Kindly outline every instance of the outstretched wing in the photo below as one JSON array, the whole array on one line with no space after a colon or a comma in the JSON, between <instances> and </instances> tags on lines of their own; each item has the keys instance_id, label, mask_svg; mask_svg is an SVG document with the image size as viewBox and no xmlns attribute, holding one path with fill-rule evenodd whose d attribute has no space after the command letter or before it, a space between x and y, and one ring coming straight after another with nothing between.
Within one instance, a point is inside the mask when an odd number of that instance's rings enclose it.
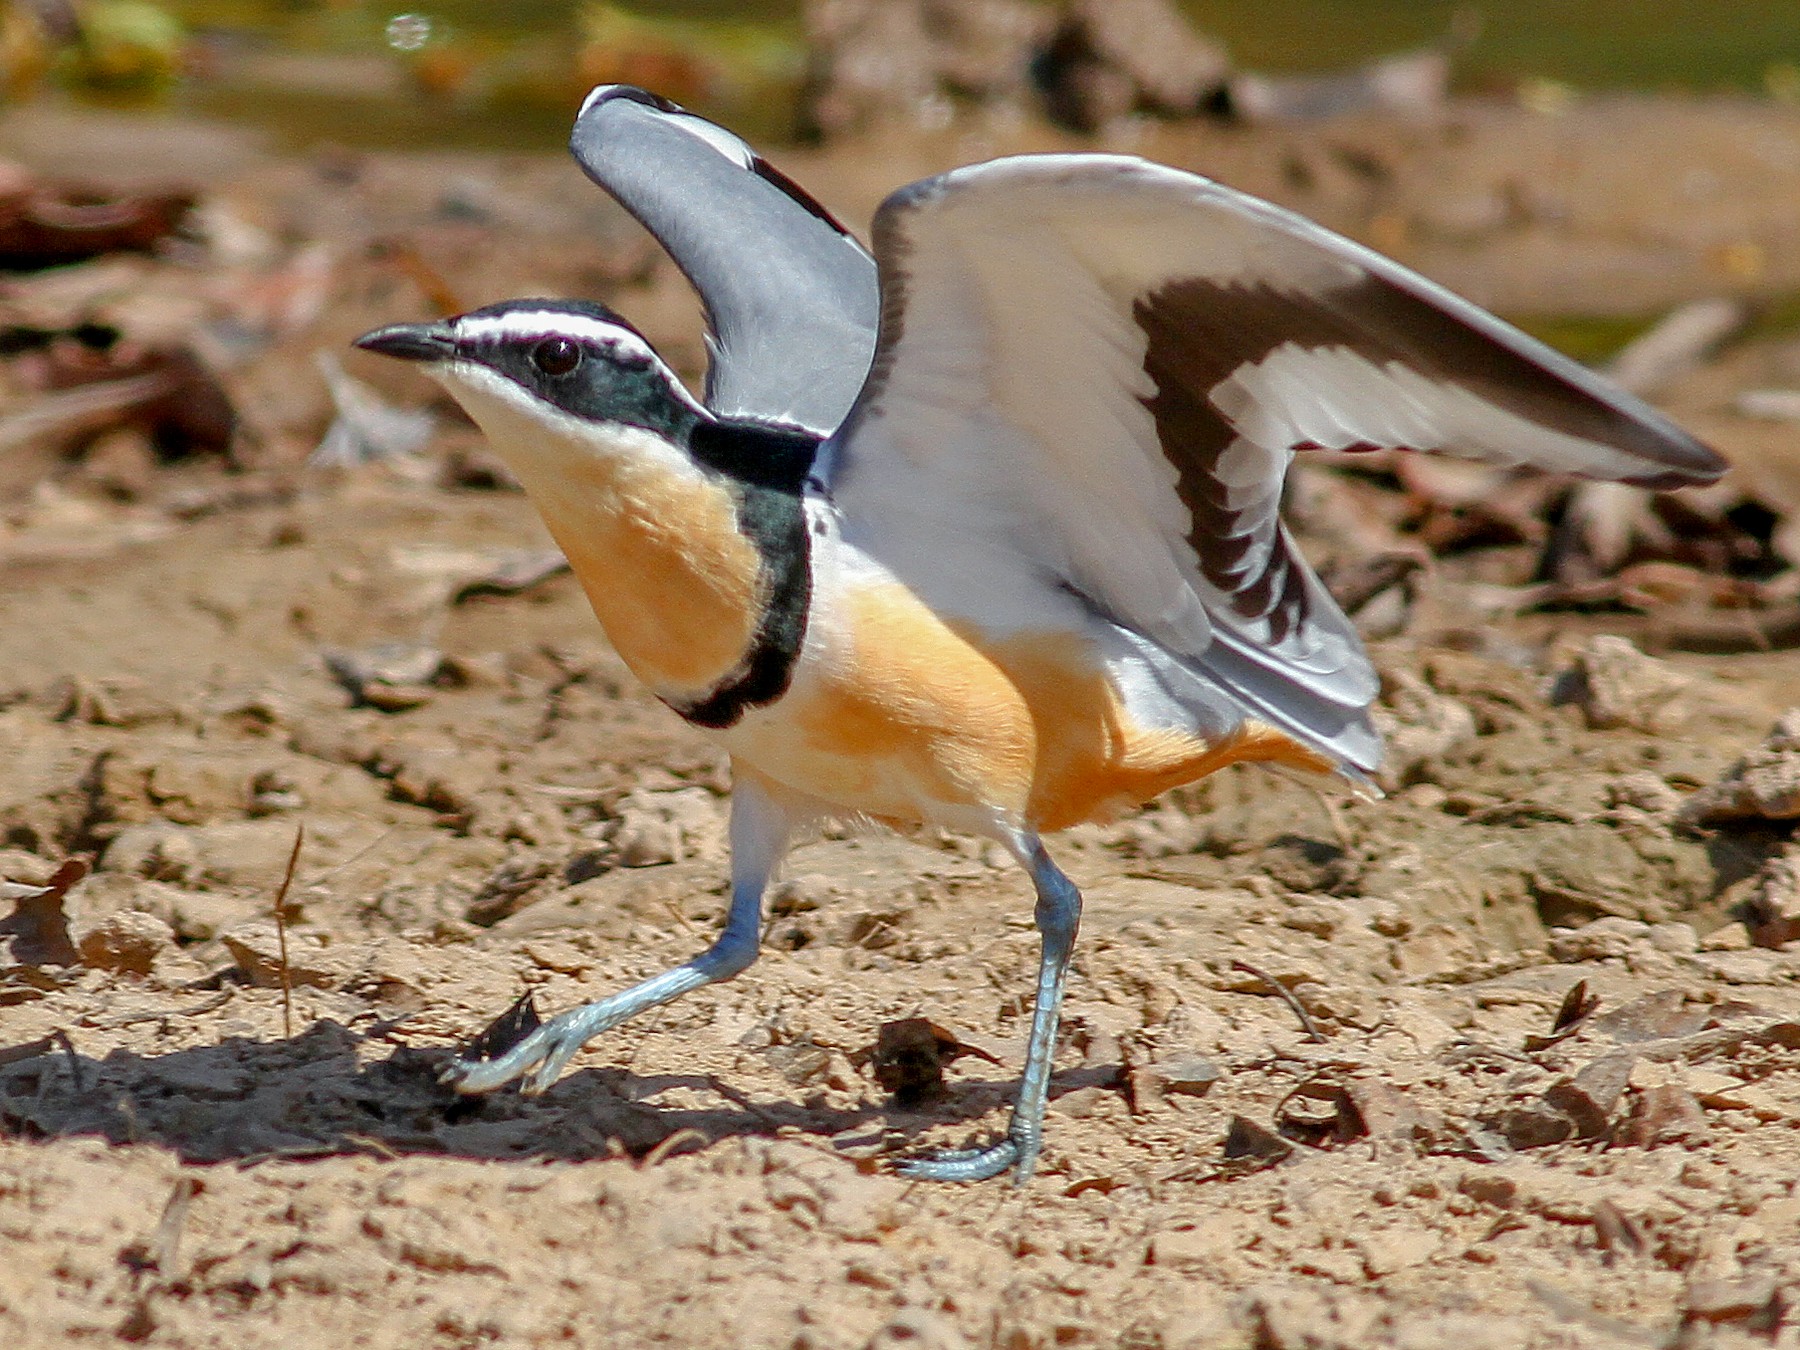
<instances>
[{"instance_id":1,"label":"outstretched wing","mask_svg":"<svg viewBox=\"0 0 1800 1350\"><path fill-rule=\"evenodd\" d=\"M1353 768L1372 768L1380 752L1364 714L1376 682L1355 632L1296 550L1277 514L1285 471L1295 451L1407 448L1658 486L1710 480L1725 467L1713 453L1645 405L1523 334L1402 267L1293 214L1191 174L1120 156L1039 156L995 161L926 180L890 195L875 219L874 240L884 288L880 340L868 387L829 452L846 532L948 612L1008 622L994 592L1009 575L1078 595L1108 620L1152 642L1183 671ZM1013 606L1010 622L1028 624L1029 606Z\"/></svg>"},{"instance_id":2,"label":"outstretched wing","mask_svg":"<svg viewBox=\"0 0 1800 1350\"><path fill-rule=\"evenodd\" d=\"M662 98L628 85L596 87L584 103L571 137L571 151L587 175L612 195L659 240L699 292L710 327L706 401L717 413L787 423L828 435L842 421L862 386L872 356L879 303L875 265L864 247L819 204L734 135Z\"/></svg>"}]
</instances>

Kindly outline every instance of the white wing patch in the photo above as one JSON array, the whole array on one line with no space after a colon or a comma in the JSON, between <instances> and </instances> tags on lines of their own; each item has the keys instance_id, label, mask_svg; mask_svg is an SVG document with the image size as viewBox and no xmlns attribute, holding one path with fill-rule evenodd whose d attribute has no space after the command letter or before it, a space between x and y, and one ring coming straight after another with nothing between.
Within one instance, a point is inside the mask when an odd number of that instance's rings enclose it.
<instances>
[{"instance_id":1,"label":"white wing patch","mask_svg":"<svg viewBox=\"0 0 1800 1350\"><path fill-rule=\"evenodd\" d=\"M1286 342L1257 363L1245 365L1211 391L1210 400L1242 435L1261 444L1337 450L1367 447L1414 449L1510 467L1540 465L1549 458L1565 472L1601 478L1629 478L1644 471L1641 458L1587 438L1564 434L1500 407L1468 389L1446 384L1397 361L1378 362L1346 347L1310 349Z\"/></svg>"}]
</instances>

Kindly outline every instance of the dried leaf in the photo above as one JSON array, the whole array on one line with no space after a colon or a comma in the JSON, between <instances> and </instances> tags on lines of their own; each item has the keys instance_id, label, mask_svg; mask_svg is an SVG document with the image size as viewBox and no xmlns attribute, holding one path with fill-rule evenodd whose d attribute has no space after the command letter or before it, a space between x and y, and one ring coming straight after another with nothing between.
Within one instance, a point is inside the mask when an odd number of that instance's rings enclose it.
<instances>
[{"instance_id":1,"label":"dried leaf","mask_svg":"<svg viewBox=\"0 0 1800 1350\"><path fill-rule=\"evenodd\" d=\"M1630 1053L1618 1053L1605 1056L1588 1064L1571 1079L1554 1084L1545 1094L1545 1100L1565 1113L1575 1122L1578 1134L1584 1138L1599 1138L1607 1133L1611 1116L1628 1085L1636 1056Z\"/></svg>"},{"instance_id":2,"label":"dried leaf","mask_svg":"<svg viewBox=\"0 0 1800 1350\"><path fill-rule=\"evenodd\" d=\"M440 317L448 318L461 313L469 307L440 271L427 261L413 242L404 238L394 237L372 241L369 251L371 256L389 264L413 282Z\"/></svg>"},{"instance_id":3,"label":"dried leaf","mask_svg":"<svg viewBox=\"0 0 1800 1350\"><path fill-rule=\"evenodd\" d=\"M1618 1146L1652 1147L1685 1139L1704 1133L1706 1126L1704 1113L1697 1099L1687 1090L1672 1084L1649 1087L1632 1095L1630 1107L1626 1116L1613 1131L1612 1143Z\"/></svg>"},{"instance_id":4,"label":"dried leaf","mask_svg":"<svg viewBox=\"0 0 1800 1350\"><path fill-rule=\"evenodd\" d=\"M1614 382L1642 397L1649 397L1701 363L1747 324L1751 316L1748 303L1738 298L1714 297L1689 302L1676 308L1623 348L1608 365L1607 374Z\"/></svg>"},{"instance_id":5,"label":"dried leaf","mask_svg":"<svg viewBox=\"0 0 1800 1350\"><path fill-rule=\"evenodd\" d=\"M1092 1191L1105 1195L1122 1188L1126 1183L1121 1179L1110 1176L1096 1176L1079 1179L1067 1186L1063 1192L1064 1197L1072 1198L1087 1192Z\"/></svg>"},{"instance_id":6,"label":"dried leaf","mask_svg":"<svg viewBox=\"0 0 1800 1350\"><path fill-rule=\"evenodd\" d=\"M471 1061L486 1061L500 1057L521 1043L543 1023L536 1008L533 993L528 990L486 1028L464 1044L459 1051L459 1058Z\"/></svg>"},{"instance_id":7,"label":"dried leaf","mask_svg":"<svg viewBox=\"0 0 1800 1350\"><path fill-rule=\"evenodd\" d=\"M1317 74L1306 73L1275 75L1239 70L1227 82L1227 99L1233 115L1249 122L1315 121L1377 110L1412 115L1429 114L1443 105L1447 97L1455 51L1468 40L1462 35L1481 24L1478 18L1469 24L1457 23L1446 37L1429 46L1393 53L1354 67ZM1363 175L1379 181L1389 173L1379 160L1354 154L1348 162Z\"/></svg>"},{"instance_id":8,"label":"dried leaf","mask_svg":"<svg viewBox=\"0 0 1800 1350\"><path fill-rule=\"evenodd\" d=\"M964 1055L972 1055L998 1065L1001 1061L992 1053L962 1041L952 1032L922 1017L889 1021L879 1026L877 1042L872 1049L859 1054L868 1063L877 1082L902 1106L915 1106L944 1094L944 1068Z\"/></svg>"},{"instance_id":9,"label":"dried leaf","mask_svg":"<svg viewBox=\"0 0 1800 1350\"><path fill-rule=\"evenodd\" d=\"M1743 416L1765 420L1800 422L1800 389L1766 388L1742 391L1734 400L1734 410Z\"/></svg>"},{"instance_id":10,"label":"dried leaf","mask_svg":"<svg viewBox=\"0 0 1800 1350\"><path fill-rule=\"evenodd\" d=\"M1354 614L1390 588L1410 585L1414 575L1426 566L1426 558L1417 552L1399 552L1395 551L1349 561L1335 561L1330 565L1320 569L1320 575L1330 593L1346 613Z\"/></svg>"},{"instance_id":11,"label":"dried leaf","mask_svg":"<svg viewBox=\"0 0 1800 1350\"><path fill-rule=\"evenodd\" d=\"M1277 1132L1281 1137L1313 1147L1339 1144L1364 1137L1369 1133L1367 1124L1342 1083L1330 1078L1311 1078L1296 1086L1273 1111ZM1330 1109L1323 1113L1307 1113L1296 1109L1296 1104L1305 1101L1324 1103Z\"/></svg>"},{"instance_id":12,"label":"dried leaf","mask_svg":"<svg viewBox=\"0 0 1800 1350\"><path fill-rule=\"evenodd\" d=\"M308 462L315 467L342 468L375 461L404 458L418 452L430 439L438 424L435 415L427 409L413 410L393 406L368 384L347 374L333 355L321 351L315 358L337 414Z\"/></svg>"},{"instance_id":13,"label":"dried leaf","mask_svg":"<svg viewBox=\"0 0 1800 1350\"><path fill-rule=\"evenodd\" d=\"M69 859L62 864L43 888L25 888L29 893L15 896L13 913L0 921L0 933L12 934L11 955L16 962L30 966L56 965L69 966L79 963L79 952L71 937L64 902L68 891L87 874L88 864L80 859Z\"/></svg>"},{"instance_id":14,"label":"dried leaf","mask_svg":"<svg viewBox=\"0 0 1800 1350\"><path fill-rule=\"evenodd\" d=\"M1293 1151L1293 1145L1273 1132L1242 1115L1234 1115L1230 1120L1223 1146L1223 1156L1228 1163L1240 1163L1251 1162L1270 1165L1288 1157Z\"/></svg>"},{"instance_id":15,"label":"dried leaf","mask_svg":"<svg viewBox=\"0 0 1800 1350\"><path fill-rule=\"evenodd\" d=\"M1550 1035L1527 1035L1522 1048L1527 1052L1536 1052L1557 1044L1575 1033L1600 1004L1598 996L1589 996L1587 981L1583 979L1577 982L1568 990L1553 1021Z\"/></svg>"},{"instance_id":16,"label":"dried leaf","mask_svg":"<svg viewBox=\"0 0 1800 1350\"><path fill-rule=\"evenodd\" d=\"M25 271L65 265L116 252L147 252L176 229L195 204L194 194L183 191L106 197L68 183L31 184L22 192L0 196L0 270Z\"/></svg>"},{"instance_id":17,"label":"dried leaf","mask_svg":"<svg viewBox=\"0 0 1800 1350\"><path fill-rule=\"evenodd\" d=\"M1589 996L1587 982L1584 978L1573 985L1566 995L1553 1022L1552 1032L1560 1032L1570 1028L1593 1012L1601 1002L1597 996Z\"/></svg>"},{"instance_id":18,"label":"dried leaf","mask_svg":"<svg viewBox=\"0 0 1800 1350\"><path fill-rule=\"evenodd\" d=\"M0 417L0 451L8 451L32 442L57 443L129 420L138 408L169 393L169 382L163 373L152 373L84 384L47 393Z\"/></svg>"}]
</instances>

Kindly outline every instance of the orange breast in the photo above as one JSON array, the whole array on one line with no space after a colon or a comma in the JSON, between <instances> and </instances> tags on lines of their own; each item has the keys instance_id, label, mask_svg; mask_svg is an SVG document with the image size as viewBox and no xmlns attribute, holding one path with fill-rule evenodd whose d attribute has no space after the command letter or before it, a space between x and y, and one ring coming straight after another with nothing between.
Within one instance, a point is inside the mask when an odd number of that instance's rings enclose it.
<instances>
[{"instance_id":1,"label":"orange breast","mask_svg":"<svg viewBox=\"0 0 1800 1350\"><path fill-rule=\"evenodd\" d=\"M751 643L763 606L767 583L756 546L738 530L735 503L725 484L650 463L588 463L559 463L554 477L528 483L550 529L572 564L610 641L632 672L658 693L673 697L703 694L734 670Z\"/></svg>"}]
</instances>

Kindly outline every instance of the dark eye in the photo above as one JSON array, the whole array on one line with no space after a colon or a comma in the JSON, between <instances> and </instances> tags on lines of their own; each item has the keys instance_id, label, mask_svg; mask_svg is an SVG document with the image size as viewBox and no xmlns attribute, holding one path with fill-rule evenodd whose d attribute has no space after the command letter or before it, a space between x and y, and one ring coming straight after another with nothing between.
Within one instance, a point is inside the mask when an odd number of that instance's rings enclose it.
<instances>
[{"instance_id":1,"label":"dark eye","mask_svg":"<svg viewBox=\"0 0 1800 1350\"><path fill-rule=\"evenodd\" d=\"M576 343L565 338L550 338L541 342L532 350L531 359L538 369L551 376L565 375L573 371L582 361L582 351Z\"/></svg>"}]
</instances>

